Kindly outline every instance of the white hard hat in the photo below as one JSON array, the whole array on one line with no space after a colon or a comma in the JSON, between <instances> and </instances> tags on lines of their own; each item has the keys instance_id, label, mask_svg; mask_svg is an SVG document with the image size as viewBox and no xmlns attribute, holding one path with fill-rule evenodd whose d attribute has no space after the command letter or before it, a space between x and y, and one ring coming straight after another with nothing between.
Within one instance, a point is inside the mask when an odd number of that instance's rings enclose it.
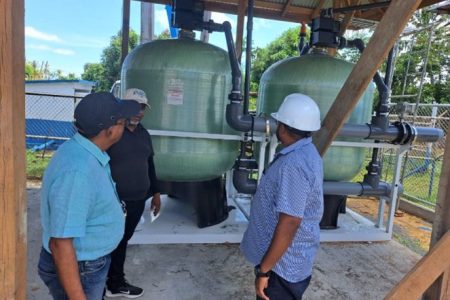
<instances>
[{"instance_id":1,"label":"white hard hat","mask_svg":"<svg viewBox=\"0 0 450 300\"><path fill-rule=\"evenodd\" d=\"M139 89L135 88L131 88L126 90L125 95L122 99L123 100L134 100L141 104L143 104L150 108L145 92Z\"/></svg>"},{"instance_id":2,"label":"white hard hat","mask_svg":"<svg viewBox=\"0 0 450 300\"><path fill-rule=\"evenodd\" d=\"M321 124L319 107L317 105L310 97L303 94L297 93L286 96L283 102L280 106L278 112L272 113L271 116L278 121L283 123L293 128L304 131L316 131L320 129Z\"/></svg>"}]
</instances>

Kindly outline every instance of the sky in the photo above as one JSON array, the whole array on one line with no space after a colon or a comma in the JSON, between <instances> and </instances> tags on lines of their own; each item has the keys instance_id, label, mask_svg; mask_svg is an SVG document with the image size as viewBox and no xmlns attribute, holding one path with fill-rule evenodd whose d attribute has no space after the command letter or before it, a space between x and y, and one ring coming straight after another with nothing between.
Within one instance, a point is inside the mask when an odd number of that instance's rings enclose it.
<instances>
[{"instance_id":1,"label":"sky","mask_svg":"<svg viewBox=\"0 0 450 300\"><path fill-rule=\"evenodd\" d=\"M87 63L99 63L103 49L109 45L111 37L115 35L121 29L122 17L122 0L25 0L25 49L27 61L48 62L50 71L62 70L63 74L74 73L79 77L83 72L83 66ZM284 31L297 25L292 23L254 18L253 45L262 48L282 34ZM158 35L169 27L166 12L163 5L155 5L154 34ZM131 1L130 27L140 34L140 11L141 3L137 1ZM217 24L228 20L232 25L234 38L237 16L212 12L212 18ZM226 49L224 33L213 33L210 37L210 43Z\"/></svg>"}]
</instances>

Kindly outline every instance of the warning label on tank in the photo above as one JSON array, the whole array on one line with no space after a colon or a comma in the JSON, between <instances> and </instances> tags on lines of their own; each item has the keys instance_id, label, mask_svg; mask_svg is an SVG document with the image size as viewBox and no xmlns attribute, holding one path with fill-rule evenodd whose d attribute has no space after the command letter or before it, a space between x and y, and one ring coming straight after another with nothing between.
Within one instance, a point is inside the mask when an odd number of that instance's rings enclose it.
<instances>
[{"instance_id":1,"label":"warning label on tank","mask_svg":"<svg viewBox=\"0 0 450 300\"><path fill-rule=\"evenodd\" d=\"M182 80L178 79L171 79L168 84L167 97L167 104L172 105L182 105L183 103L183 84Z\"/></svg>"}]
</instances>

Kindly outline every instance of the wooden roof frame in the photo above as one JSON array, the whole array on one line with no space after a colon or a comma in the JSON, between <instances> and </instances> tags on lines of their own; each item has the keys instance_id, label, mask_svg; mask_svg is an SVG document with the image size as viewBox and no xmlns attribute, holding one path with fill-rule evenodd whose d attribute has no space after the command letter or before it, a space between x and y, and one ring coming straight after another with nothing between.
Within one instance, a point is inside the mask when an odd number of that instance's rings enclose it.
<instances>
[{"instance_id":1,"label":"wooden roof frame","mask_svg":"<svg viewBox=\"0 0 450 300\"><path fill-rule=\"evenodd\" d=\"M320 0L315 8L302 7L297 5L293 5L294 0L285 0L281 3L259 0L254 0L254 17L299 23L305 22L306 23L310 22L312 18L316 17L322 8L324 8L325 0ZM203 0L205 5L206 10L237 15L238 15L243 5L247 6L247 1L237 0ZM386 10L386 8L379 8L363 11L357 11L354 13L354 17L366 20L375 21L380 21ZM167 5L171 5L172 1L170 0L133 0L144 2ZM332 2L339 7L351 6L350 5L348 0L336 0ZM423 0L419 6L419 8L440 2L440 0ZM385 0L369 0L373 3L387 1Z\"/></svg>"}]
</instances>

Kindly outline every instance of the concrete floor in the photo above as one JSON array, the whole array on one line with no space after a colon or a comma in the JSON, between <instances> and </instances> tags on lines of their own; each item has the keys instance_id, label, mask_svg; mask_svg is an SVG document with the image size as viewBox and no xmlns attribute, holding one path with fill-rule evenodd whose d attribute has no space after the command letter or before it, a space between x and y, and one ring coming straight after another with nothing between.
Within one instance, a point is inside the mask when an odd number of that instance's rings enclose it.
<instances>
[{"instance_id":1,"label":"concrete floor","mask_svg":"<svg viewBox=\"0 0 450 300\"><path fill-rule=\"evenodd\" d=\"M238 244L160 244L158 245L133 245L129 247L126 266L126 274L130 282L144 288L146 293L141 299L193 300L226 299L254 299L252 267L240 256ZM373 243L323 243L317 257L311 284L304 299L326 299L359 300L383 299L387 293L414 265L420 257L408 249L394 241ZM46 288L37 275L36 268L41 241L41 233L39 215L39 188L28 188L28 299L41 300L51 299Z\"/></svg>"}]
</instances>

